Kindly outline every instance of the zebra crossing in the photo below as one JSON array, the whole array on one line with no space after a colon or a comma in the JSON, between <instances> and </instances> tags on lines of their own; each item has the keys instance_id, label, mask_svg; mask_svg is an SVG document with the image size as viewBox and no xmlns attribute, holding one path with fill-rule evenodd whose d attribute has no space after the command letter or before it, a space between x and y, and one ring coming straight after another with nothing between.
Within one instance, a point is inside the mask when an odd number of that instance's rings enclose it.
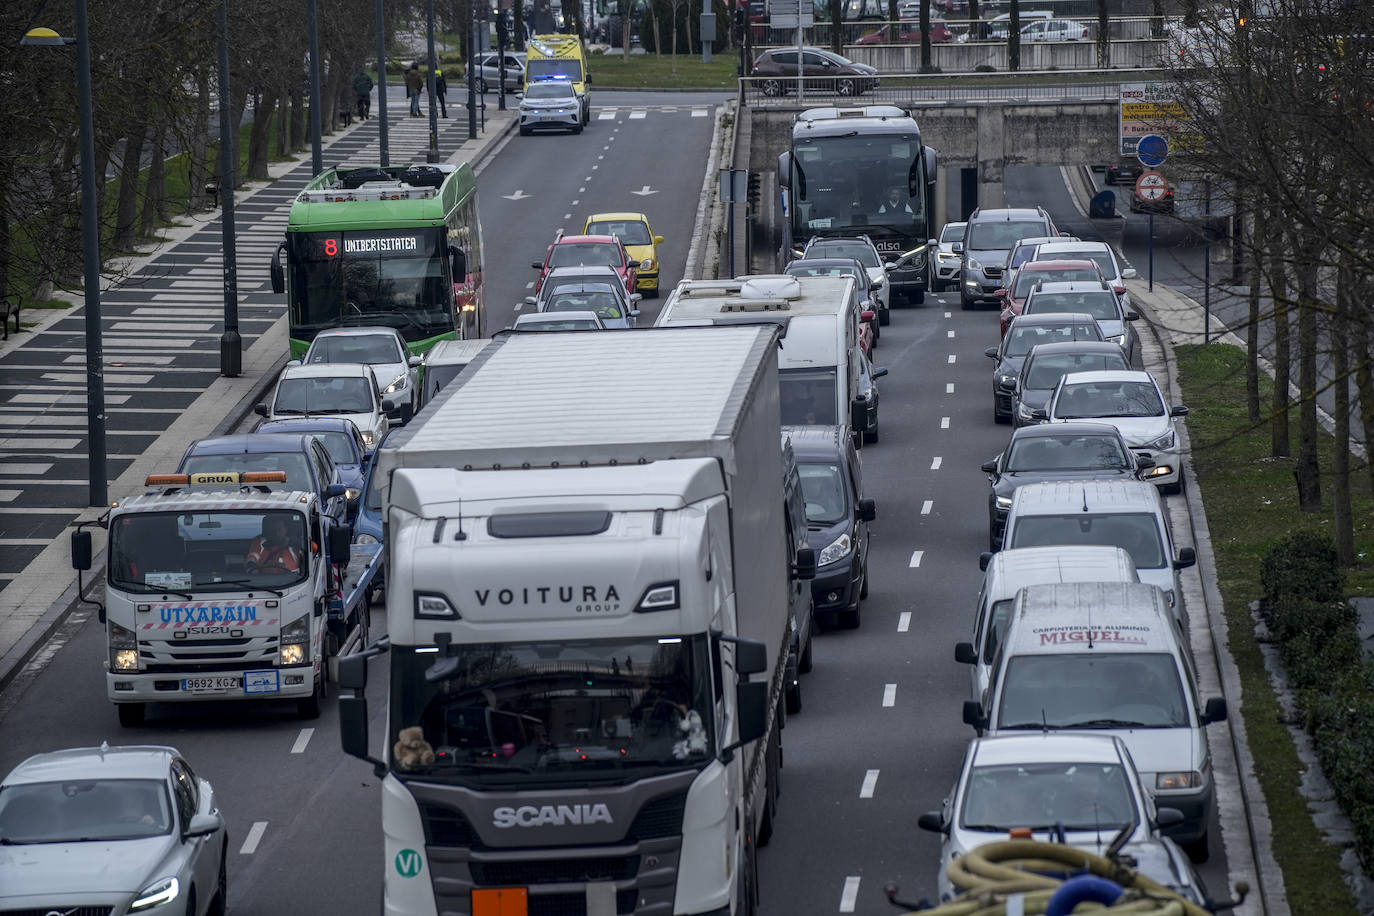
<instances>
[{"instance_id":1,"label":"zebra crossing","mask_svg":"<svg viewBox=\"0 0 1374 916\"><path fill-rule=\"evenodd\" d=\"M614 106L602 106L593 104L596 115L596 120L620 120L622 114L626 115L625 120L642 120L647 119L650 113L661 114L674 114L685 111L693 118L704 118L709 116L710 106L693 106L686 108L677 106L636 107Z\"/></svg>"},{"instance_id":2,"label":"zebra crossing","mask_svg":"<svg viewBox=\"0 0 1374 916\"><path fill-rule=\"evenodd\" d=\"M187 216L195 228L182 230L101 295L105 382L108 478L114 482L189 410L219 375L219 339L223 330L222 255L220 213ZM16 345L0 353L0 594L82 512L87 501L85 327L84 308L76 305L39 330L20 334ZM235 213L238 314L244 354L284 316L284 301L270 290L269 262L285 232L291 201L313 174L308 155L274 182L236 195ZM405 101L394 99L388 108L391 163L423 162L429 145L429 118L408 118ZM376 116L324 141L325 165L376 164L381 152ZM438 146L442 159L456 152L467 138L466 108L453 106L448 119L439 119ZM507 121L488 122L492 130Z\"/></svg>"}]
</instances>

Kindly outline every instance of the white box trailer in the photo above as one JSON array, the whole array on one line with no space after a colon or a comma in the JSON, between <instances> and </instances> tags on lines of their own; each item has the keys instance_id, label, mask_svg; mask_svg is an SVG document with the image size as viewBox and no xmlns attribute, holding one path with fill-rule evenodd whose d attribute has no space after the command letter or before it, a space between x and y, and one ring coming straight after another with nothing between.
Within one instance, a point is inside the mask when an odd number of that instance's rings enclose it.
<instances>
[{"instance_id":1,"label":"white box trailer","mask_svg":"<svg viewBox=\"0 0 1374 916\"><path fill-rule=\"evenodd\" d=\"M640 331L632 334L503 334L376 454L385 487L390 694L384 760L372 760L383 780L387 914L470 913L505 893L527 894L530 911L734 913L757 893L754 847L773 830L784 671L790 642L788 591L815 561L789 539L782 481L775 325ZM364 656L342 660L339 677L359 694L340 700L345 751L367 757Z\"/></svg>"}]
</instances>

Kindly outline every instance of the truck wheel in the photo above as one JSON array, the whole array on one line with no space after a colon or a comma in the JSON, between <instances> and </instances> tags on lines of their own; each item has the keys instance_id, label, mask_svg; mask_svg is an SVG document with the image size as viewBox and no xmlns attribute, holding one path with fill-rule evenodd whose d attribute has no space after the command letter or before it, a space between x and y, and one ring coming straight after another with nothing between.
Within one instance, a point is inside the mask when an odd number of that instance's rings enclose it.
<instances>
[{"instance_id":1,"label":"truck wheel","mask_svg":"<svg viewBox=\"0 0 1374 916\"><path fill-rule=\"evenodd\" d=\"M116 707L121 727L139 727L145 722L146 707L145 703L120 703Z\"/></svg>"},{"instance_id":2,"label":"truck wheel","mask_svg":"<svg viewBox=\"0 0 1374 916\"><path fill-rule=\"evenodd\" d=\"M778 750L780 746L780 736L776 727L772 730L770 746L766 754L766 761L764 812L758 834L757 845L760 849L769 844L774 831L774 820L776 815L779 792L778 784L779 770Z\"/></svg>"},{"instance_id":3,"label":"truck wheel","mask_svg":"<svg viewBox=\"0 0 1374 916\"><path fill-rule=\"evenodd\" d=\"M884 308L878 311L878 322L880 326L885 326L890 324L891 320L891 316L890 307L888 308ZM875 333L875 344L878 338Z\"/></svg>"},{"instance_id":4,"label":"truck wheel","mask_svg":"<svg viewBox=\"0 0 1374 916\"><path fill-rule=\"evenodd\" d=\"M323 664L321 674L315 681L311 697L296 699L298 717L305 719L317 719L321 712L321 705L326 693L324 667Z\"/></svg>"}]
</instances>

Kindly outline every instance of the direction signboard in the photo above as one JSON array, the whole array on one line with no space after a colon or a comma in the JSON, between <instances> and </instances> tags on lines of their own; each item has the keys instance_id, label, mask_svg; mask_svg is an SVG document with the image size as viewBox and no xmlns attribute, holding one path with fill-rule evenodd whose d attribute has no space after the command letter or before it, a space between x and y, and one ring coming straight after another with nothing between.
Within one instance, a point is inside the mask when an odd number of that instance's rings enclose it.
<instances>
[{"instance_id":1,"label":"direction signboard","mask_svg":"<svg viewBox=\"0 0 1374 916\"><path fill-rule=\"evenodd\" d=\"M1174 139L1174 147L1179 148L1179 140L1194 136L1189 130L1187 113L1176 97L1176 87L1169 83L1120 83L1119 131L1120 135L1120 155L1124 158L1136 157L1138 144L1142 137L1157 136ZM1160 163L1145 163L1152 166Z\"/></svg>"},{"instance_id":2,"label":"direction signboard","mask_svg":"<svg viewBox=\"0 0 1374 916\"><path fill-rule=\"evenodd\" d=\"M1136 152L1137 159L1148 168L1156 168L1164 163L1168 156L1169 144L1166 138L1156 134L1152 134L1140 138L1137 145Z\"/></svg>"},{"instance_id":3,"label":"direction signboard","mask_svg":"<svg viewBox=\"0 0 1374 916\"><path fill-rule=\"evenodd\" d=\"M1135 192L1138 198L1144 201L1152 202L1162 200L1168 192L1169 188L1168 182L1164 175L1157 171L1145 171L1138 177L1135 186Z\"/></svg>"}]
</instances>

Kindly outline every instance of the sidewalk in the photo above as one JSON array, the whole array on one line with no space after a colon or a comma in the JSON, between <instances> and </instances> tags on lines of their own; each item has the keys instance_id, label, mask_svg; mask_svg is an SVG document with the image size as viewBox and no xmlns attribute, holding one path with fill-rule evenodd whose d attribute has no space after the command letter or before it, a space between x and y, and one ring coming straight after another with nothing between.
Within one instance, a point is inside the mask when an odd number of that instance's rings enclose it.
<instances>
[{"instance_id":1,"label":"sidewalk","mask_svg":"<svg viewBox=\"0 0 1374 916\"><path fill-rule=\"evenodd\" d=\"M268 265L285 228L291 201L312 175L309 154L270 167L271 181L236 191L235 218L240 325L243 342L242 375L233 379L219 377L219 337L222 330L221 229L218 212L188 216L153 251L124 263L120 281L102 289L109 496L113 501L141 491L147 474L175 467L191 440L224 433L239 423L275 379L287 353L285 302L269 290ZM0 577L0 685L4 686L75 605L77 577L70 564L68 534L75 522L95 520L104 509L87 507L84 314L79 293L72 309L48 312L38 326L12 337L0 351ZM516 112L486 108L486 132L468 141L466 107L450 105L450 118L439 120L439 149L446 162L472 162L478 169L516 125ZM405 98L392 98L388 107L391 163L423 162L428 144L429 119L408 118ZM376 163L380 155L377 117L325 138L325 165ZM103 531L94 528L96 558L102 556Z\"/></svg>"}]
</instances>

